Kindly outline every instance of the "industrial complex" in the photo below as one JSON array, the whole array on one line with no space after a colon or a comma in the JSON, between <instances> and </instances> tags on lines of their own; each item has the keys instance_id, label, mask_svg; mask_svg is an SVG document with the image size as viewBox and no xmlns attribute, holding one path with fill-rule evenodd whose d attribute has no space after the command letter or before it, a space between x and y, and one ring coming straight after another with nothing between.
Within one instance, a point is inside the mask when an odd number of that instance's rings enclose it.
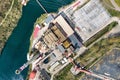
<instances>
[{"instance_id":1,"label":"industrial complex","mask_svg":"<svg viewBox=\"0 0 120 80\"><path fill-rule=\"evenodd\" d=\"M59 13L55 16L52 14L48 14L46 19L45 19L43 23L44 25L39 24L35 25L35 28L33 34L34 39L33 40L31 52L28 55L28 62L23 65L20 69L16 70L16 73L20 74L19 73L30 64L32 64L32 70L29 76L29 80L52 80L53 75L60 71L61 70L67 65L72 62L74 65L70 70L73 75L76 75L81 72L85 72L85 73L98 78L106 80L115 80L115 79L100 74L100 75L87 71L89 70L84 69L84 66L80 66L74 62L74 59L83 53L83 52L88 48L84 46L84 43L93 36L107 26L104 26L111 20L111 16L108 11L104 8L102 2L101 4L100 0L89 0L91 1L85 0L78 0L68 6L64 9L59 11Z\"/></svg>"}]
</instances>

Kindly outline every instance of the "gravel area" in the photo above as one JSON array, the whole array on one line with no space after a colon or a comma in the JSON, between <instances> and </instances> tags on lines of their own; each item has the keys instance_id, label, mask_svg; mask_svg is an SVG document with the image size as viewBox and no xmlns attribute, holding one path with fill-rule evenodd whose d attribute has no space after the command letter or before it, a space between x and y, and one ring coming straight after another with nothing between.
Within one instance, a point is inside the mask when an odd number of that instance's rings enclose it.
<instances>
[{"instance_id":1,"label":"gravel area","mask_svg":"<svg viewBox=\"0 0 120 80\"><path fill-rule=\"evenodd\" d=\"M104 75L114 78L116 80L120 80L120 50L116 49L113 49L110 53L106 54L106 55L99 63L92 67L91 71L95 73ZM80 80L101 80L88 75L84 76L86 77L82 77L84 78Z\"/></svg>"}]
</instances>

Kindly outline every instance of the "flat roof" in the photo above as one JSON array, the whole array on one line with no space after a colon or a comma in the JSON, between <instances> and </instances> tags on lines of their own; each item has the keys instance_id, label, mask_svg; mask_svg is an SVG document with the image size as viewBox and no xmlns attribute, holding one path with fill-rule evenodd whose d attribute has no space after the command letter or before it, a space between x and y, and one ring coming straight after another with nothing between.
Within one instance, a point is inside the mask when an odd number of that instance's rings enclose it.
<instances>
[{"instance_id":1,"label":"flat roof","mask_svg":"<svg viewBox=\"0 0 120 80\"><path fill-rule=\"evenodd\" d=\"M45 69L43 69L42 68L41 73L45 79L46 80L50 80L50 77Z\"/></svg>"},{"instance_id":2,"label":"flat roof","mask_svg":"<svg viewBox=\"0 0 120 80\"><path fill-rule=\"evenodd\" d=\"M66 33L67 35L67 37L73 34L74 32L72 28L71 27L61 15L60 15L55 19L55 23L56 21Z\"/></svg>"},{"instance_id":3,"label":"flat roof","mask_svg":"<svg viewBox=\"0 0 120 80\"><path fill-rule=\"evenodd\" d=\"M55 70L53 69L56 68L60 63L58 61L56 62L51 66L49 70L51 71Z\"/></svg>"}]
</instances>

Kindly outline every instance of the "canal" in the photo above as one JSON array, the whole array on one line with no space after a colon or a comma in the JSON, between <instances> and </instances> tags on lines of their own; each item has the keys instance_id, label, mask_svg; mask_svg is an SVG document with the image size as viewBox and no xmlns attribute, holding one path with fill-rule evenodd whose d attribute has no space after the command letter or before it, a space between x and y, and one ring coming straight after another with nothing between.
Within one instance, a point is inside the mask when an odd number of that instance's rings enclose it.
<instances>
[{"instance_id":1,"label":"canal","mask_svg":"<svg viewBox=\"0 0 120 80\"><path fill-rule=\"evenodd\" d=\"M23 80L25 79L27 74L28 68L23 71L20 75L16 75L15 72L15 70L19 68L21 66L27 61L27 56L26 58L29 49L30 41L30 37L33 31L33 26L37 18L41 16L40 15L44 13L44 12L41 8L36 2L35 0L30 0L27 5L22 8L22 15L16 27L13 31L6 43L6 45L5 45L3 50L2 51L2 55L0 57L0 80ZM71 3L74 0L39 0L43 6L44 6L48 13L49 12L57 12L60 7L63 6L64 6Z\"/></svg>"}]
</instances>

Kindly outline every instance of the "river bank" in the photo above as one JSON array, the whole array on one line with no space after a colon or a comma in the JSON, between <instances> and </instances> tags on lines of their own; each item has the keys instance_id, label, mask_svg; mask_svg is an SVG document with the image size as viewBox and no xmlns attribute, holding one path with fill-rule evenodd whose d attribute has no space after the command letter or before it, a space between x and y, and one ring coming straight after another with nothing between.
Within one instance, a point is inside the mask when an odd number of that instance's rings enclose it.
<instances>
[{"instance_id":1,"label":"river bank","mask_svg":"<svg viewBox=\"0 0 120 80\"><path fill-rule=\"evenodd\" d=\"M2 51L2 55L0 57L0 65L1 63L0 70L0 80L23 80L25 79L27 74L28 68L23 71L20 75L16 75L15 72L15 70L19 68L21 66L27 61L27 57L26 57L29 50L30 42L30 38L33 31L33 26L36 20L40 15L44 13L44 12L36 2L36 0L30 0L27 4L27 6L22 7L22 13L21 17L18 22L16 26L14 25L13 24L15 22L8 22L9 26L10 25L12 24L12 28L13 27L15 27L14 31L13 28L11 29L13 30L5 45L3 50ZM49 14L49 12L57 12L60 7L70 3L74 0L59 1L61 0L52 0L51 2L48 0L38 0L42 2L40 3L45 7ZM11 17L15 17L15 18L17 17L18 18L17 14L14 14L15 12L14 13L13 11L14 16L9 16ZM11 21L15 21L13 20L11 19ZM16 2L15 4L17 4ZM7 33L7 30L6 31Z\"/></svg>"},{"instance_id":2,"label":"river bank","mask_svg":"<svg viewBox=\"0 0 120 80\"><path fill-rule=\"evenodd\" d=\"M2 20L2 24L0 26L0 54L8 38L12 32L16 25L18 21L21 16L22 8L22 4L21 6L20 2L13 0L12 5L11 3L11 8L9 12L6 16L4 20L3 22Z\"/></svg>"},{"instance_id":3,"label":"river bank","mask_svg":"<svg viewBox=\"0 0 120 80\"><path fill-rule=\"evenodd\" d=\"M39 11L39 8L34 6L28 5L23 7L22 8L22 14L20 20L19 20L17 25L8 39L5 46L4 45L4 49L2 51L2 55L0 57L0 65L1 63L0 70L0 80L14 80L25 79L25 78L27 74L27 69L24 70L20 75L16 75L15 72L16 68L17 69L27 61L26 56L28 55L26 55L28 51L30 43L29 41L30 39L31 34L33 30L33 25L37 18L38 17L43 13L43 10ZM32 11L31 13L31 7L34 10L38 10L36 11ZM17 15L13 15L15 16L9 16L12 17L17 17ZM11 24L13 23L8 23ZM6 63L3 63L4 62Z\"/></svg>"},{"instance_id":4,"label":"river bank","mask_svg":"<svg viewBox=\"0 0 120 80\"><path fill-rule=\"evenodd\" d=\"M34 23L34 29L33 29L33 32L30 39L30 48L29 48L28 56L30 56L32 54L30 53L31 52L32 46L33 45L33 41L35 40L33 39L34 30L36 25L39 24L42 27L41 25L44 23L44 20L46 19L48 15L51 14L55 16L58 14L59 11L62 10L72 4L74 1L72 3L68 4L59 8L58 8L57 12L50 12L50 13L48 12L49 14L45 13L40 16L40 17L37 18L36 22ZM30 75L30 73L32 71L32 65L29 66L29 71L28 71L28 75L27 75L26 80L29 80L29 75ZM63 7L64 7L64 8ZM45 8L46 9L46 8ZM48 10L47 10L48 11Z\"/></svg>"}]
</instances>

